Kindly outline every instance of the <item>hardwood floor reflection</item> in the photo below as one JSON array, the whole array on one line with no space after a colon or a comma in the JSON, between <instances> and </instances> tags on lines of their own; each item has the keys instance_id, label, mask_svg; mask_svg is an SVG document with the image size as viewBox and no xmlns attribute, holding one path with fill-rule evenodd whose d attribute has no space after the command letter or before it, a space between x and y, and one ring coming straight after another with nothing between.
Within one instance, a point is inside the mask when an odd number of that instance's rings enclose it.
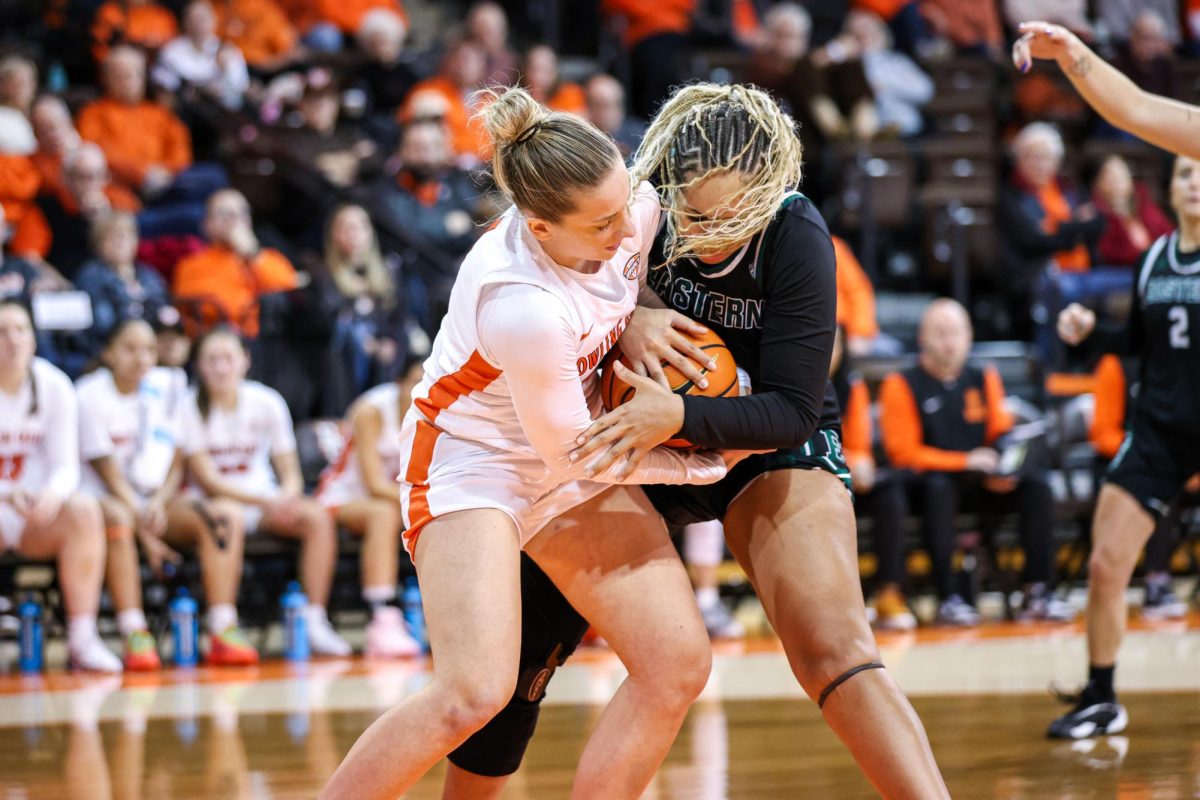
<instances>
[{"instance_id":1,"label":"hardwood floor reflection","mask_svg":"<svg viewBox=\"0 0 1200 800\"><path fill-rule=\"evenodd\" d=\"M237 716L233 708L196 719L180 708L178 719L128 717L99 723L83 702L71 710L74 724L42 727L0 727L0 798L47 800L150 800L312 798L375 713L369 712L326 712ZM1131 717L1129 736L1076 744L1047 742L1041 734L1057 707L1042 696L977 696L918 698L915 702L955 797L1022 800L1104 798L1200 798L1200 694L1192 693L1126 694ZM662 800L773 800L785 798L868 798L874 796L839 743L824 726L814 705L803 700L703 702L695 707L647 797ZM504 796L513 800L566 798L573 769L599 710L595 706L548 706L525 765ZM414 800L440 798L440 771L429 776L408 796Z\"/></svg>"}]
</instances>

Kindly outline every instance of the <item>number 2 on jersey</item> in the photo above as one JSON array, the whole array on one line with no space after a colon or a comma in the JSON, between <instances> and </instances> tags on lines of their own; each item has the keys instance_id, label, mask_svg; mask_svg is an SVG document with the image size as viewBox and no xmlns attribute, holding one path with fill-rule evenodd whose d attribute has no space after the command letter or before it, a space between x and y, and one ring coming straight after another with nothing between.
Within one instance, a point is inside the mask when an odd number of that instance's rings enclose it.
<instances>
[{"instance_id":1,"label":"number 2 on jersey","mask_svg":"<svg viewBox=\"0 0 1200 800\"><path fill-rule=\"evenodd\" d=\"M1169 330L1169 342L1171 347L1175 349L1188 349L1190 345L1190 339L1188 330L1189 318L1187 307L1181 305L1171 306L1168 312L1168 318L1171 323Z\"/></svg>"}]
</instances>

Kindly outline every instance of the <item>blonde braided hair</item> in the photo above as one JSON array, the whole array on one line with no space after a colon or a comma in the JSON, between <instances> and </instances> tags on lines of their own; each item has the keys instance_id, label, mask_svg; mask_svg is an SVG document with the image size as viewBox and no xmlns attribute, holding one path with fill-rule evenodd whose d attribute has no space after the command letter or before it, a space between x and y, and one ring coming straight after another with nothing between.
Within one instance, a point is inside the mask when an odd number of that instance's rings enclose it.
<instances>
[{"instance_id":1,"label":"blonde braided hair","mask_svg":"<svg viewBox=\"0 0 1200 800\"><path fill-rule=\"evenodd\" d=\"M664 265L689 256L709 256L734 250L766 227L773 219L785 194L797 186L802 174L802 149L793 121L766 92L751 85L699 83L680 88L660 109L649 127L635 156L631 172L635 181L649 180L656 184L668 219ZM694 220L683 209L683 191L713 176L736 171L746 178L745 190L725 202L737 211L732 217Z\"/></svg>"}]
</instances>

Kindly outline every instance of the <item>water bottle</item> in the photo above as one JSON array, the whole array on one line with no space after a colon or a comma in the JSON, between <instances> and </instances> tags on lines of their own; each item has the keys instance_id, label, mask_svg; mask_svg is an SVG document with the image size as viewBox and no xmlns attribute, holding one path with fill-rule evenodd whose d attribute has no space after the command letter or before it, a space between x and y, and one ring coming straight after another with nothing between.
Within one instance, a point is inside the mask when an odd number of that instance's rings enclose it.
<instances>
[{"instance_id":1,"label":"water bottle","mask_svg":"<svg viewBox=\"0 0 1200 800\"><path fill-rule=\"evenodd\" d=\"M281 600L283 612L284 657L291 661L306 661L309 656L309 650L305 616L304 612L307 606L307 599L298 581L291 581Z\"/></svg>"},{"instance_id":2,"label":"water bottle","mask_svg":"<svg viewBox=\"0 0 1200 800\"><path fill-rule=\"evenodd\" d=\"M181 587L170 605L170 616L174 649L174 663L180 667L192 667L198 663L198 608L195 599L191 597L187 589Z\"/></svg>"},{"instance_id":3,"label":"water bottle","mask_svg":"<svg viewBox=\"0 0 1200 800\"><path fill-rule=\"evenodd\" d=\"M423 649L428 650L428 642L421 596L418 582L415 577L410 577L406 581L401 599L402 613L411 635L421 645Z\"/></svg>"},{"instance_id":4,"label":"water bottle","mask_svg":"<svg viewBox=\"0 0 1200 800\"><path fill-rule=\"evenodd\" d=\"M19 606L19 668L22 673L40 673L43 669L44 661L42 617L42 608L30 594Z\"/></svg>"}]
</instances>

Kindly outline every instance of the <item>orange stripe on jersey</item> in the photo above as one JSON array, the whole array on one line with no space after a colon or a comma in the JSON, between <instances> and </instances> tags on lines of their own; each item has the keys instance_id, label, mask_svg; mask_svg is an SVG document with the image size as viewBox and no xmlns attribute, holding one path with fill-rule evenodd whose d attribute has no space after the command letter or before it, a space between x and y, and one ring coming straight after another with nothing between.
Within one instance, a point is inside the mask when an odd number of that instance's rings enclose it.
<instances>
[{"instance_id":1,"label":"orange stripe on jersey","mask_svg":"<svg viewBox=\"0 0 1200 800\"><path fill-rule=\"evenodd\" d=\"M345 442L336 460L321 473L315 495L320 496L322 492L326 491L331 483L345 471L354 448L354 440L351 435Z\"/></svg>"},{"instance_id":2,"label":"orange stripe on jersey","mask_svg":"<svg viewBox=\"0 0 1200 800\"><path fill-rule=\"evenodd\" d=\"M412 486L409 497L409 528L402 533L409 552L415 555L416 541L421 529L434 518L431 514L427 496L429 491L428 478L429 468L433 459L434 448L441 431L423 420L418 420L413 442L412 453L404 479Z\"/></svg>"},{"instance_id":3,"label":"orange stripe on jersey","mask_svg":"<svg viewBox=\"0 0 1200 800\"><path fill-rule=\"evenodd\" d=\"M464 366L455 372L444 376L435 382L429 390L427 398L418 398L413 402L429 422L435 422L440 412L446 409L461 397L473 391L481 391L493 382L501 375L501 371L489 364L476 350Z\"/></svg>"}]
</instances>

